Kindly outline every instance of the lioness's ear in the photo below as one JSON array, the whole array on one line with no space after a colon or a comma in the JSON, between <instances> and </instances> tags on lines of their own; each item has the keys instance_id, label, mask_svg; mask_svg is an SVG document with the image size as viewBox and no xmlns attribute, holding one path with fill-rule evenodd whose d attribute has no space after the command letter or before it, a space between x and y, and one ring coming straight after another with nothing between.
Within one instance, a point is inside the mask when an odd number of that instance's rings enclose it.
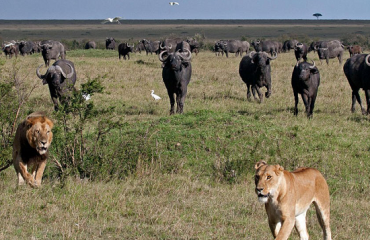
<instances>
[{"instance_id":1,"label":"lioness's ear","mask_svg":"<svg viewBox=\"0 0 370 240\"><path fill-rule=\"evenodd\" d=\"M275 172L278 176L280 173L280 172L284 171L284 168L283 167L279 165L275 165Z\"/></svg>"},{"instance_id":2,"label":"lioness's ear","mask_svg":"<svg viewBox=\"0 0 370 240\"><path fill-rule=\"evenodd\" d=\"M261 166L266 165L268 164L264 161L260 161L261 162L257 162L255 165L255 169L259 169Z\"/></svg>"}]
</instances>

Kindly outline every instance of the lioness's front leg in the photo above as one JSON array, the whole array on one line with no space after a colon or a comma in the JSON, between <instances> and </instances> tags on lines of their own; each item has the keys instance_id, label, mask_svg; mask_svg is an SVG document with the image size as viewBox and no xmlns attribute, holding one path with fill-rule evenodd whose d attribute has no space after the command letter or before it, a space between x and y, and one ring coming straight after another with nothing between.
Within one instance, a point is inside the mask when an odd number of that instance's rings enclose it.
<instances>
[{"instance_id":1,"label":"lioness's front leg","mask_svg":"<svg viewBox=\"0 0 370 240\"><path fill-rule=\"evenodd\" d=\"M26 182L28 184L32 187L35 187L35 181L33 177L30 173L28 173L27 169L27 165L25 165L21 162L19 162L19 165L20 173L23 178Z\"/></svg>"},{"instance_id":2,"label":"lioness's front leg","mask_svg":"<svg viewBox=\"0 0 370 240\"><path fill-rule=\"evenodd\" d=\"M275 240L286 240L288 239L293 228L295 224L295 220L293 215L293 218L286 218L285 221L282 222L282 224L281 228L276 237Z\"/></svg>"}]
</instances>

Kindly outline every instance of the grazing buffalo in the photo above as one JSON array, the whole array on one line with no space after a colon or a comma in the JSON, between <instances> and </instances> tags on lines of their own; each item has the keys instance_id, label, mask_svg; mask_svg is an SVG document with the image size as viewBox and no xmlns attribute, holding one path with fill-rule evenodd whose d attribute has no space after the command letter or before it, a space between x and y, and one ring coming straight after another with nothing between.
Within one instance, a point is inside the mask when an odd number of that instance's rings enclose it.
<instances>
[{"instance_id":1,"label":"grazing buffalo","mask_svg":"<svg viewBox=\"0 0 370 240\"><path fill-rule=\"evenodd\" d=\"M159 41L152 41L144 39L140 41L143 43L147 56L150 51L151 55L154 51L155 54L159 54L160 50L160 46L161 42Z\"/></svg>"},{"instance_id":2,"label":"grazing buffalo","mask_svg":"<svg viewBox=\"0 0 370 240\"><path fill-rule=\"evenodd\" d=\"M216 56L220 56L218 55L222 54L222 57L224 53L222 47L221 49L221 45L220 41L216 41L214 47L213 46L213 51L214 51Z\"/></svg>"},{"instance_id":3,"label":"grazing buffalo","mask_svg":"<svg viewBox=\"0 0 370 240\"><path fill-rule=\"evenodd\" d=\"M7 43L9 44L5 44L3 48L3 52L4 52L6 58L8 57L9 59L13 57L14 55L17 59L18 53L19 55L19 51L18 44L16 43Z\"/></svg>"},{"instance_id":4,"label":"grazing buffalo","mask_svg":"<svg viewBox=\"0 0 370 240\"><path fill-rule=\"evenodd\" d=\"M125 61L126 60L126 56L127 56L129 60L130 58L130 57L129 53L134 51L134 45L131 46L127 44L129 43L120 43L118 47L119 58L120 60L122 55Z\"/></svg>"},{"instance_id":5,"label":"grazing buffalo","mask_svg":"<svg viewBox=\"0 0 370 240\"><path fill-rule=\"evenodd\" d=\"M39 78L43 80L43 84L48 84L50 93L54 106L55 111L58 111L59 108L58 103L58 99L62 105L67 103L70 92L74 89L74 85L76 81L76 73L74 65L71 61L62 59L57 61L53 65L48 68L47 72L43 75L40 74L39 69L42 65L37 68L36 73Z\"/></svg>"},{"instance_id":6,"label":"grazing buffalo","mask_svg":"<svg viewBox=\"0 0 370 240\"><path fill-rule=\"evenodd\" d=\"M56 60L60 57L61 59L65 59L65 49L63 44L57 41L49 40L45 40L40 43L42 55L45 63L45 66L49 66L51 58L52 59Z\"/></svg>"},{"instance_id":7,"label":"grazing buffalo","mask_svg":"<svg viewBox=\"0 0 370 240\"><path fill-rule=\"evenodd\" d=\"M88 41L85 45L85 49L96 49L96 43L93 41Z\"/></svg>"},{"instance_id":8,"label":"grazing buffalo","mask_svg":"<svg viewBox=\"0 0 370 240\"><path fill-rule=\"evenodd\" d=\"M188 42L190 46L190 50L191 52L196 54L197 55L199 53L200 45L198 41L193 38L189 38L185 41Z\"/></svg>"},{"instance_id":9,"label":"grazing buffalo","mask_svg":"<svg viewBox=\"0 0 370 240\"><path fill-rule=\"evenodd\" d=\"M252 87L252 92L255 99L256 99L255 92L257 91L260 101L263 102L263 96L260 90L263 86L267 88L267 92L265 94L266 98L270 97L271 93L271 68L270 61L277 58L277 54L275 52L271 58L266 52L256 52L252 51L249 55L243 57L240 63L239 68L239 72L240 76L247 86L247 96L250 100L251 96L250 88Z\"/></svg>"},{"instance_id":10,"label":"grazing buffalo","mask_svg":"<svg viewBox=\"0 0 370 240\"><path fill-rule=\"evenodd\" d=\"M279 52L278 51L279 44L275 41L261 41L257 40L257 41L252 42L252 46L253 46L256 52L266 52L271 54Z\"/></svg>"},{"instance_id":11,"label":"grazing buffalo","mask_svg":"<svg viewBox=\"0 0 370 240\"><path fill-rule=\"evenodd\" d=\"M340 41L336 40L332 40L334 41L324 41L320 42L316 48L320 61L320 63L322 59L326 59L326 63L329 64L329 59L334 58L338 58L340 65L342 62L342 58L344 50L344 46L342 45Z\"/></svg>"},{"instance_id":12,"label":"grazing buffalo","mask_svg":"<svg viewBox=\"0 0 370 240\"><path fill-rule=\"evenodd\" d=\"M145 51L145 49L144 45L142 41L139 41L135 49L135 52L139 52L141 55L141 51Z\"/></svg>"},{"instance_id":13,"label":"grazing buffalo","mask_svg":"<svg viewBox=\"0 0 370 240\"><path fill-rule=\"evenodd\" d=\"M226 57L228 57L228 53L235 53L235 56L239 56L238 55L242 56L243 49L245 52L246 50L246 45L244 42L244 47L240 40L220 40L219 42L219 46L223 51L226 55Z\"/></svg>"},{"instance_id":14,"label":"grazing buffalo","mask_svg":"<svg viewBox=\"0 0 370 240\"><path fill-rule=\"evenodd\" d=\"M109 37L111 38L106 38L106 49L109 50L115 50L116 41L115 40L113 37Z\"/></svg>"},{"instance_id":15,"label":"grazing buffalo","mask_svg":"<svg viewBox=\"0 0 370 240\"><path fill-rule=\"evenodd\" d=\"M347 48L349 51L350 57L351 57L356 54L360 54L362 53L362 49L361 46L357 45L351 46L353 45L347 47Z\"/></svg>"},{"instance_id":16,"label":"grazing buffalo","mask_svg":"<svg viewBox=\"0 0 370 240\"><path fill-rule=\"evenodd\" d=\"M247 55L248 54L250 46L250 43L247 41L241 41L242 50L241 51L241 55L242 55L244 51Z\"/></svg>"},{"instance_id":17,"label":"grazing buffalo","mask_svg":"<svg viewBox=\"0 0 370 240\"><path fill-rule=\"evenodd\" d=\"M347 60L343 67L344 71L352 90L352 104L351 111L354 112L355 108L356 98L362 110L362 114L370 114L370 64L369 60L370 54L357 54L348 59ZM359 89L363 89L365 93L367 106L367 110L363 107L359 93Z\"/></svg>"},{"instance_id":18,"label":"grazing buffalo","mask_svg":"<svg viewBox=\"0 0 370 240\"><path fill-rule=\"evenodd\" d=\"M290 52L290 50L295 48L295 47L298 42L298 41L294 39L295 40L286 40L283 44L282 51L285 52Z\"/></svg>"},{"instance_id":19,"label":"grazing buffalo","mask_svg":"<svg viewBox=\"0 0 370 240\"><path fill-rule=\"evenodd\" d=\"M303 43L297 43L294 49L295 56L297 61L298 61L303 58L305 62L306 60L307 62L307 57L308 49L307 45Z\"/></svg>"},{"instance_id":20,"label":"grazing buffalo","mask_svg":"<svg viewBox=\"0 0 370 240\"><path fill-rule=\"evenodd\" d=\"M175 100L174 95L176 95L177 110L175 111L178 113L183 113L183 109L186 96L187 92L187 87L190 81L192 72L191 59L191 51L185 48L185 52L178 52L170 53L166 50L159 54L159 59L163 64L162 77L168 93L170 99L170 103L171 107L170 110L170 114L174 114L174 108Z\"/></svg>"},{"instance_id":21,"label":"grazing buffalo","mask_svg":"<svg viewBox=\"0 0 370 240\"><path fill-rule=\"evenodd\" d=\"M30 41L21 41L19 44L19 51L22 56L24 56L29 54L33 54L34 52L34 42Z\"/></svg>"},{"instance_id":22,"label":"grazing buffalo","mask_svg":"<svg viewBox=\"0 0 370 240\"><path fill-rule=\"evenodd\" d=\"M297 62L297 63L293 70L291 82L294 94L295 102L294 115L298 115L298 94L300 94L304 103L306 111L307 117L310 118L312 117L316 98L317 96L318 88L320 84L320 75L319 71L315 65L315 63L311 64L306 62L300 62L302 63Z\"/></svg>"}]
</instances>

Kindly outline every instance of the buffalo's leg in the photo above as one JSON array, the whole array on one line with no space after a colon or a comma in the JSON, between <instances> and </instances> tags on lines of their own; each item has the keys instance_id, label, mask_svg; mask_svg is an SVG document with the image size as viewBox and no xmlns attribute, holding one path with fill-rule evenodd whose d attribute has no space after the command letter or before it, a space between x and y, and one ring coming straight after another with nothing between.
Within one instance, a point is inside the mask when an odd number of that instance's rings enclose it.
<instances>
[{"instance_id":1,"label":"buffalo's leg","mask_svg":"<svg viewBox=\"0 0 370 240\"><path fill-rule=\"evenodd\" d=\"M309 109L308 110L309 107L308 102L308 98L306 94L304 93L302 93L301 96L305 106L306 112L307 113Z\"/></svg>"},{"instance_id":2,"label":"buffalo's leg","mask_svg":"<svg viewBox=\"0 0 370 240\"><path fill-rule=\"evenodd\" d=\"M317 95L317 93L315 93L310 99L310 110L309 115L306 116L310 118L311 116L312 118L313 112L313 110L314 108Z\"/></svg>"},{"instance_id":3,"label":"buffalo's leg","mask_svg":"<svg viewBox=\"0 0 370 240\"><path fill-rule=\"evenodd\" d=\"M263 95L259 87L255 85L254 86L255 90L256 90L260 100L260 103L264 102L263 101Z\"/></svg>"},{"instance_id":4,"label":"buffalo's leg","mask_svg":"<svg viewBox=\"0 0 370 240\"><path fill-rule=\"evenodd\" d=\"M298 104L299 100L298 96L298 92L294 91L295 104L294 111L294 115L297 115L298 113Z\"/></svg>"},{"instance_id":5,"label":"buffalo's leg","mask_svg":"<svg viewBox=\"0 0 370 240\"><path fill-rule=\"evenodd\" d=\"M170 99L170 104L171 108L170 109L170 113L171 115L174 114L174 106L175 102L174 93L172 91L168 90L168 95Z\"/></svg>"},{"instance_id":6,"label":"buffalo's leg","mask_svg":"<svg viewBox=\"0 0 370 240\"><path fill-rule=\"evenodd\" d=\"M183 90L182 88L177 96L177 113L183 113L183 109L185 100L187 94L187 90L185 87Z\"/></svg>"},{"instance_id":7,"label":"buffalo's leg","mask_svg":"<svg viewBox=\"0 0 370 240\"><path fill-rule=\"evenodd\" d=\"M360 90L358 89L356 89L352 91L352 105L351 109L352 113L355 112L355 108L356 98L361 108L362 114L366 115L364 114L366 114L365 108L364 110L361 99L358 91Z\"/></svg>"},{"instance_id":8,"label":"buffalo's leg","mask_svg":"<svg viewBox=\"0 0 370 240\"><path fill-rule=\"evenodd\" d=\"M247 86L247 98L249 101L251 97L251 93L250 89L251 85L250 84L246 84Z\"/></svg>"},{"instance_id":9,"label":"buffalo's leg","mask_svg":"<svg viewBox=\"0 0 370 240\"><path fill-rule=\"evenodd\" d=\"M365 92L366 99L367 105L367 109L366 114L369 114L370 112L370 89L366 89Z\"/></svg>"}]
</instances>

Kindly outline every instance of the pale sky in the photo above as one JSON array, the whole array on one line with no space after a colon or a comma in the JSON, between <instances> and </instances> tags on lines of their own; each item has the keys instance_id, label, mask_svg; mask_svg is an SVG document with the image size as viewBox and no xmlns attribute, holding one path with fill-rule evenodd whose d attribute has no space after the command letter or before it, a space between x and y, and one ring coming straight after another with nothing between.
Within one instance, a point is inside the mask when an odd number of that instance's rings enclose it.
<instances>
[{"instance_id":1,"label":"pale sky","mask_svg":"<svg viewBox=\"0 0 370 240\"><path fill-rule=\"evenodd\" d=\"M317 19L311 15L320 12L323 16L319 19L353 19L370 20L370 0L291 0L0 0L0 19L12 20L35 19L104 19L110 17L120 16L126 19L219 19ZM181 5L170 6L169 1L176 1Z\"/></svg>"}]
</instances>

